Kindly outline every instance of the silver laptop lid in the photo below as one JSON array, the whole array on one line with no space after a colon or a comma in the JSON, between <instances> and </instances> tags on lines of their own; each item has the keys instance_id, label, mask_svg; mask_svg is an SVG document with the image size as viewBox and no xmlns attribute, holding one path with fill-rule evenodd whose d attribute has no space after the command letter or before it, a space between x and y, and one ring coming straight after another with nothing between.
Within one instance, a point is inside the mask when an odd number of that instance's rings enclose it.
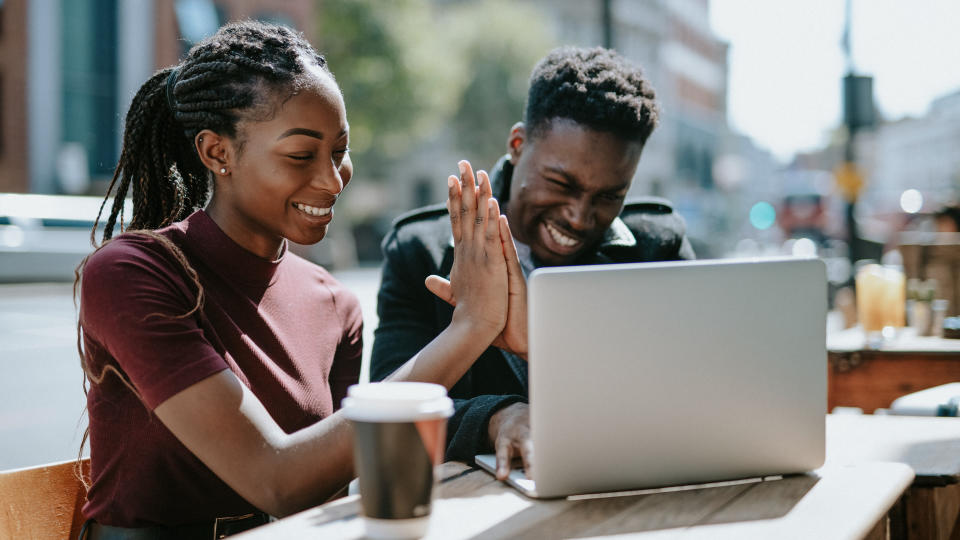
<instances>
[{"instance_id":1,"label":"silver laptop lid","mask_svg":"<svg viewBox=\"0 0 960 540\"><path fill-rule=\"evenodd\" d=\"M824 263L817 259L715 260L537 269L529 279L529 317L531 426L535 452L533 475L539 497L690 483L807 471L823 464L825 447L826 378L825 323L827 294Z\"/></svg>"}]
</instances>

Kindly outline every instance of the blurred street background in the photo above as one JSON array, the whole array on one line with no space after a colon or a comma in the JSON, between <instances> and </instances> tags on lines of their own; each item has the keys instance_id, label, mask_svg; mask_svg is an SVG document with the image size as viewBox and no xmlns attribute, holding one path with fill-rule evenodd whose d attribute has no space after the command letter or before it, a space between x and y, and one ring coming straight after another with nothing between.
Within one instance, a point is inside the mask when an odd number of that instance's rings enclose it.
<instances>
[{"instance_id":1,"label":"blurred street background","mask_svg":"<svg viewBox=\"0 0 960 540\"><path fill-rule=\"evenodd\" d=\"M661 122L644 150L630 194L668 197L687 222L688 233L700 258L766 255L821 256L827 263L832 308L836 291L850 285L857 260L897 261L897 246L905 235L934 232L937 213L960 200L960 3L950 0L772 0L209 0L0 0L0 470L75 457L83 430L83 400L71 290L74 267L91 248L89 234L119 154L124 117L132 95L154 70L174 64L190 47L229 20L248 17L283 23L300 30L327 58L346 98L355 176L344 193L326 240L297 251L331 270L360 296L366 322L367 352L372 341L381 240L394 217L408 209L445 200L445 178L463 158L488 169L505 150L509 128L522 117L528 75L535 62L556 45L611 46L643 67L661 100Z\"/></svg>"}]
</instances>

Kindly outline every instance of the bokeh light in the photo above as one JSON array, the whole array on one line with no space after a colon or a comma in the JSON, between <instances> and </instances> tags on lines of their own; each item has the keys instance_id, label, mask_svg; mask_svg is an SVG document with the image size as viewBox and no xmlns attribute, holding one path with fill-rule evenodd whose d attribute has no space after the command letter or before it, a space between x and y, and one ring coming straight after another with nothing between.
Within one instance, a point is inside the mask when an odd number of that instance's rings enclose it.
<instances>
[{"instance_id":1,"label":"bokeh light","mask_svg":"<svg viewBox=\"0 0 960 540\"><path fill-rule=\"evenodd\" d=\"M796 257L815 257L817 254L817 247L814 241L808 238L799 238L792 244L791 251L792 255Z\"/></svg>"},{"instance_id":2,"label":"bokeh light","mask_svg":"<svg viewBox=\"0 0 960 540\"><path fill-rule=\"evenodd\" d=\"M923 205L923 196L917 189L907 189L901 194L900 201L900 206L904 212L912 214L919 212Z\"/></svg>"},{"instance_id":3,"label":"bokeh light","mask_svg":"<svg viewBox=\"0 0 960 540\"><path fill-rule=\"evenodd\" d=\"M0 226L0 246L11 248L19 248L23 244L25 237L23 230L18 226L12 225L10 226Z\"/></svg>"},{"instance_id":4,"label":"bokeh light","mask_svg":"<svg viewBox=\"0 0 960 540\"><path fill-rule=\"evenodd\" d=\"M761 200L753 205L749 213L749 219L752 226L759 230L765 230L770 228L776 221L776 211L770 203Z\"/></svg>"}]
</instances>

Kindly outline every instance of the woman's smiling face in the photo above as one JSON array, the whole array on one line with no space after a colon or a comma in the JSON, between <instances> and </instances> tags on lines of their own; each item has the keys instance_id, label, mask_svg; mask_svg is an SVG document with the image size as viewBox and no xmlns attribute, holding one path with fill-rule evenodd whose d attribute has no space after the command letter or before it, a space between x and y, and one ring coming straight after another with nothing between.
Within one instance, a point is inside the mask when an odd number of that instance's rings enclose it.
<instances>
[{"instance_id":1,"label":"woman's smiling face","mask_svg":"<svg viewBox=\"0 0 960 540\"><path fill-rule=\"evenodd\" d=\"M265 258L275 258L284 238L300 244L313 244L323 239L334 213L333 207L339 195L352 176L353 168L348 153L349 134L344 103L338 87L330 75L317 68L311 75L313 83L276 105L274 113L267 120L240 121L237 140L230 140L226 174L214 173L216 180L214 196L207 210L210 215L231 238L247 249Z\"/></svg>"}]
</instances>

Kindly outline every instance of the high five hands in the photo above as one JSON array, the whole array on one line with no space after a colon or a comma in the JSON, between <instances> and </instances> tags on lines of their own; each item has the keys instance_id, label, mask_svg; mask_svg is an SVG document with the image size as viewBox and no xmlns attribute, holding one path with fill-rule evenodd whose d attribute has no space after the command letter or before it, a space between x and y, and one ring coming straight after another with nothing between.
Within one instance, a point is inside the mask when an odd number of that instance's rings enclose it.
<instances>
[{"instance_id":1,"label":"high five hands","mask_svg":"<svg viewBox=\"0 0 960 540\"><path fill-rule=\"evenodd\" d=\"M499 205L492 195L490 180L486 172L478 171L479 182L477 186L470 162L460 161L460 177L448 177L448 198L447 205L454 242L454 261L449 280L433 275L426 278L425 285L433 294L455 307L454 318L467 318L481 329L495 328L497 333L492 345L527 359L527 324L526 285L506 216L500 215Z\"/></svg>"}]
</instances>

